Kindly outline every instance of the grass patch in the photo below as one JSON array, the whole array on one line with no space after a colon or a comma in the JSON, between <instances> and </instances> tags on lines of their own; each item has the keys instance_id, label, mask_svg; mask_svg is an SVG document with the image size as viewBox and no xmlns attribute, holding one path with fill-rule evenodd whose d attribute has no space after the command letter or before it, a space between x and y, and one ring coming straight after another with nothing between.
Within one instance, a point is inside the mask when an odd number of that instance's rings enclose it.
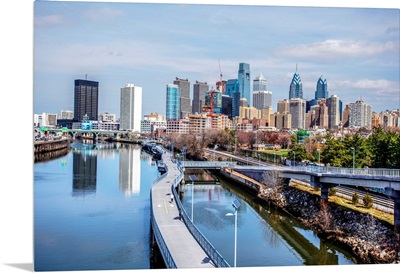
<instances>
[{"instance_id":1,"label":"grass patch","mask_svg":"<svg viewBox=\"0 0 400 273\"><path fill-rule=\"evenodd\" d=\"M355 205L350 200L336 196L329 196L328 201L355 211L357 211L363 213L369 213L378 219L386 222L390 224L390 225L394 225L394 216L391 214L378 210L374 208L373 207L368 209L361 204L360 203ZM320 197L320 190L315 189L314 187L302 185L295 182L291 182L291 186L297 189L308 192L311 194L319 195Z\"/></svg>"}]
</instances>

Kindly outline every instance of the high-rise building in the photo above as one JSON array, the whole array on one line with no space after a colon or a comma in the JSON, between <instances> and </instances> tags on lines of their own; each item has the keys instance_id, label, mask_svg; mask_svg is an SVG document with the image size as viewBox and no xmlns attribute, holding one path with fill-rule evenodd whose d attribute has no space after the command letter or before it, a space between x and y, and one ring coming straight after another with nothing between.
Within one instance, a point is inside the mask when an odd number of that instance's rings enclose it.
<instances>
[{"instance_id":1,"label":"high-rise building","mask_svg":"<svg viewBox=\"0 0 400 273\"><path fill-rule=\"evenodd\" d=\"M327 84L327 83L326 79L321 78L324 76L322 76L318 79L315 94L315 98L316 100L321 99L325 99L329 97L328 89Z\"/></svg>"},{"instance_id":2,"label":"high-rise building","mask_svg":"<svg viewBox=\"0 0 400 273\"><path fill-rule=\"evenodd\" d=\"M213 90L215 91L212 93L213 101L213 113L218 113L218 114L222 113L222 92ZM208 91L205 95L205 104L206 106L210 106L211 92L212 91Z\"/></svg>"},{"instance_id":3,"label":"high-rise building","mask_svg":"<svg viewBox=\"0 0 400 273\"><path fill-rule=\"evenodd\" d=\"M258 109L261 110L271 106L272 104L272 92L267 90L267 82L263 75L260 72L260 75L253 80L253 106Z\"/></svg>"},{"instance_id":4,"label":"high-rise building","mask_svg":"<svg viewBox=\"0 0 400 273\"><path fill-rule=\"evenodd\" d=\"M226 84L226 93L224 93L232 98L232 118L237 117L239 116L240 96L239 82L238 79L229 79Z\"/></svg>"},{"instance_id":5,"label":"high-rise building","mask_svg":"<svg viewBox=\"0 0 400 273\"><path fill-rule=\"evenodd\" d=\"M120 89L120 130L130 130L140 132L140 123L142 115L142 87L134 86L135 84L127 83L124 87Z\"/></svg>"},{"instance_id":6,"label":"high-rise building","mask_svg":"<svg viewBox=\"0 0 400 273\"><path fill-rule=\"evenodd\" d=\"M371 129L372 117L372 108L370 105L366 104L361 100L359 100L354 103L349 104L350 108L349 123L349 127L361 128L364 127Z\"/></svg>"},{"instance_id":7,"label":"high-rise building","mask_svg":"<svg viewBox=\"0 0 400 273\"><path fill-rule=\"evenodd\" d=\"M181 116L181 110L180 112L181 107L180 105L181 101L181 97L180 93L181 91L179 86L175 84L168 84L166 88L166 117L167 121L170 120L179 120Z\"/></svg>"},{"instance_id":8,"label":"high-rise building","mask_svg":"<svg viewBox=\"0 0 400 273\"><path fill-rule=\"evenodd\" d=\"M89 120L96 121L98 117L98 103L99 87L99 83L95 81L91 81L79 79L76 79L74 87L74 120L79 122L82 121L84 116L87 116Z\"/></svg>"},{"instance_id":9,"label":"high-rise building","mask_svg":"<svg viewBox=\"0 0 400 273\"><path fill-rule=\"evenodd\" d=\"M177 77L176 77L173 83L174 84L178 85L180 88L180 118L183 118L190 114L191 114L192 111L190 101L190 82L186 79L181 79Z\"/></svg>"},{"instance_id":10,"label":"high-rise building","mask_svg":"<svg viewBox=\"0 0 400 273\"><path fill-rule=\"evenodd\" d=\"M205 83L197 81L196 82L193 86L193 94L192 109L192 113L194 114L203 112L202 111L202 106L206 105L205 104L205 95L209 90L209 86L206 81Z\"/></svg>"},{"instance_id":11,"label":"high-rise building","mask_svg":"<svg viewBox=\"0 0 400 273\"><path fill-rule=\"evenodd\" d=\"M298 98L293 98L289 100L289 110L292 117L291 124L292 128L297 129L305 129L305 113L306 101L302 99Z\"/></svg>"},{"instance_id":12,"label":"high-rise building","mask_svg":"<svg viewBox=\"0 0 400 273\"><path fill-rule=\"evenodd\" d=\"M329 129L333 129L338 128L339 125L341 120L340 115L340 101L338 96L337 95L333 95L326 99L326 104L328 108L329 119L328 122L328 127Z\"/></svg>"},{"instance_id":13,"label":"high-rise building","mask_svg":"<svg viewBox=\"0 0 400 273\"><path fill-rule=\"evenodd\" d=\"M251 105L250 83L250 65L247 63L241 63L239 64L238 77L240 94L240 98L246 98L249 104Z\"/></svg>"},{"instance_id":14,"label":"high-rise building","mask_svg":"<svg viewBox=\"0 0 400 273\"><path fill-rule=\"evenodd\" d=\"M232 119L232 97L231 97L227 95L222 95L222 114L226 115L230 118L228 119Z\"/></svg>"},{"instance_id":15,"label":"high-rise building","mask_svg":"<svg viewBox=\"0 0 400 273\"><path fill-rule=\"evenodd\" d=\"M301 80L300 76L297 72L297 67L296 65L296 70L295 74L294 74L290 85L289 96L289 100L293 98L298 98L303 99L302 81Z\"/></svg>"},{"instance_id":16,"label":"high-rise building","mask_svg":"<svg viewBox=\"0 0 400 273\"><path fill-rule=\"evenodd\" d=\"M289 113L289 100L285 99L283 100L279 100L277 104L277 112L281 114Z\"/></svg>"}]
</instances>

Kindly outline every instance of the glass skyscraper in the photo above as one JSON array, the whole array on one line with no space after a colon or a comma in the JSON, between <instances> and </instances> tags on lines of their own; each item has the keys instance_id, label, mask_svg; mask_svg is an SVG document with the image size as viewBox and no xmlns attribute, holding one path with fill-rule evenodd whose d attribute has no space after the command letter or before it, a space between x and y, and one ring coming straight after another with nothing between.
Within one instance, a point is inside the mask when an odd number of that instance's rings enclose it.
<instances>
[{"instance_id":1,"label":"glass skyscraper","mask_svg":"<svg viewBox=\"0 0 400 273\"><path fill-rule=\"evenodd\" d=\"M260 75L253 80L253 106L258 109L261 110L272 106L272 92L268 91L267 90L267 82L266 80L260 72Z\"/></svg>"},{"instance_id":2,"label":"glass skyscraper","mask_svg":"<svg viewBox=\"0 0 400 273\"><path fill-rule=\"evenodd\" d=\"M174 84L168 84L166 90L167 94L166 95L166 119L169 120L179 120L180 118L180 112L181 106L180 108L181 96L180 92L181 94L180 88L178 85Z\"/></svg>"},{"instance_id":3,"label":"glass skyscraper","mask_svg":"<svg viewBox=\"0 0 400 273\"><path fill-rule=\"evenodd\" d=\"M82 121L84 116L87 115L88 119L94 121L98 121L98 91L99 83L95 81L91 81L79 79L76 79L74 87L74 120L80 122Z\"/></svg>"},{"instance_id":4,"label":"glass skyscraper","mask_svg":"<svg viewBox=\"0 0 400 273\"><path fill-rule=\"evenodd\" d=\"M240 95L241 98L246 98L250 106L251 104L252 106L251 101L250 82L250 65L246 63L241 63L239 65L238 76Z\"/></svg>"},{"instance_id":5,"label":"glass skyscraper","mask_svg":"<svg viewBox=\"0 0 400 273\"><path fill-rule=\"evenodd\" d=\"M325 99L329 97L327 86L327 82L326 79L323 79L322 76L318 79L317 84L317 85L315 93L315 99L317 100L322 98L326 98Z\"/></svg>"},{"instance_id":6,"label":"glass skyscraper","mask_svg":"<svg viewBox=\"0 0 400 273\"><path fill-rule=\"evenodd\" d=\"M178 85L180 89L180 118L183 118L188 115L192 112L190 101L190 82L186 79L181 79L177 77L176 77L173 83L174 84Z\"/></svg>"},{"instance_id":7,"label":"glass skyscraper","mask_svg":"<svg viewBox=\"0 0 400 273\"><path fill-rule=\"evenodd\" d=\"M303 99L303 94L301 78L297 72L297 66L296 68L296 72L293 76L290 86L289 95L289 99L296 98L297 98Z\"/></svg>"},{"instance_id":8,"label":"glass skyscraper","mask_svg":"<svg viewBox=\"0 0 400 273\"><path fill-rule=\"evenodd\" d=\"M239 116L239 112L240 94L239 83L238 79L229 79L226 84L226 89L225 94L232 98L232 116L233 118Z\"/></svg>"}]
</instances>

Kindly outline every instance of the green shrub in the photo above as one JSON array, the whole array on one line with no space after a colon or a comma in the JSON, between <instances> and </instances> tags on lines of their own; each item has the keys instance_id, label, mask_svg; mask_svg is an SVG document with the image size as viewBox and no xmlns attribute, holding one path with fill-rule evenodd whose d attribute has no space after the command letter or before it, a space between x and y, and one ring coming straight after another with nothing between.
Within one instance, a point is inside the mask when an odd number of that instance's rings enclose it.
<instances>
[{"instance_id":1,"label":"green shrub","mask_svg":"<svg viewBox=\"0 0 400 273\"><path fill-rule=\"evenodd\" d=\"M352 202L353 204L357 204L359 199L359 197L357 193L358 192L354 192L352 196Z\"/></svg>"},{"instance_id":2,"label":"green shrub","mask_svg":"<svg viewBox=\"0 0 400 273\"><path fill-rule=\"evenodd\" d=\"M328 195L330 196L334 196L336 193L336 188L329 188Z\"/></svg>"},{"instance_id":3,"label":"green shrub","mask_svg":"<svg viewBox=\"0 0 400 273\"><path fill-rule=\"evenodd\" d=\"M363 203L365 207L370 208L371 208L373 204L373 200L371 196L367 194L365 195L364 195L363 199Z\"/></svg>"}]
</instances>

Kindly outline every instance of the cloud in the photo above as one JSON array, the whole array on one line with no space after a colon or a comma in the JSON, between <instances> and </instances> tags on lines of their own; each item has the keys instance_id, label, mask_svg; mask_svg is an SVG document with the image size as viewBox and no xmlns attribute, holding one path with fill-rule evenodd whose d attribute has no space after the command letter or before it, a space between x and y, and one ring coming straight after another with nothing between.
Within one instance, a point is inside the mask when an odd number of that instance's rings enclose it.
<instances>
[{"instance_id":1,"label":"cloud","mask_svg":"<svg viewBox=\"0 0 400 273\"><path fill-rule=\"evenodd\" d=\"M63 22L62 16L58 15L49 15L47 16L43 16L35 17L34 22L35 25L38 26L50 26L61 25Z\"/></svg>"},{"instance_id":2,"label":"cloud","mask_svg":"<svg viewBox=\"0 0 400 273\"><path fill-rule=\"evenodd\" d=\"M107 8L100 8L102 9L90 10L86 12L86 16L93 21L100 21L110 19L119 16L123 15L123 12L120 10L113 9Z\"/></svg>"},{"instance_id":3,"label":"cloud","mask_svg":"<svg viewBox=\"0 0 400 273\"><path fill-rule=\"evenodd\" d=\"M399 51L399 45L393 42L389 42L383 43L363 41L345 40L335 40L333 39L309 44L302 44L286 47L278 50L277 54L281 56L291 57L314 58L323 58L328 59L353 57L372 56L385 53L394 53Z\"/></svg>"}]
</instances>

